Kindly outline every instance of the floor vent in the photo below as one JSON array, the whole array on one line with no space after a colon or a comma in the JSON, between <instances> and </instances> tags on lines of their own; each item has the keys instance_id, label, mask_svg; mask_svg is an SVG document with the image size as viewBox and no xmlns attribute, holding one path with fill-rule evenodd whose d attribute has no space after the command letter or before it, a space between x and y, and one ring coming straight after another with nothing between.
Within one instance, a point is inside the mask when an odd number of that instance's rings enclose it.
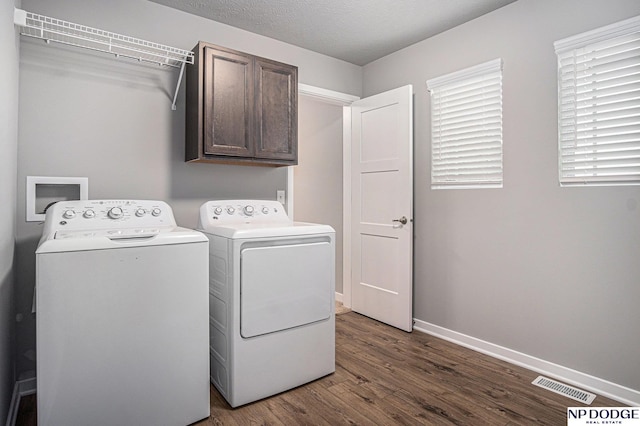
<instances>
[{"instance_id":1,"label":"floor vent","mask_svg":"<svg viewBox=\"0 0 640 426\"><path fill-rule=\"evenodd\" d=\"M539 376L531 383L535 385L576 400L585 404L590 405L596 397L596 395L584 391L564 384L559 382L542 376Z\"/></svg>"}]
</instances>

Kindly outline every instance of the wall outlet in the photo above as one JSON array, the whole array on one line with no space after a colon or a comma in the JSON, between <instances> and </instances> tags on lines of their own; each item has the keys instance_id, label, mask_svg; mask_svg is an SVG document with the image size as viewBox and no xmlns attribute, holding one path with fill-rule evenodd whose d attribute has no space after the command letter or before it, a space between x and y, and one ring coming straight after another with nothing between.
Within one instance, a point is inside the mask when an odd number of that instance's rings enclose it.
<instances>
[{"instance_id":1,"label":"wall outlet","mask_svg":"<svg viewBox=\"0 0 640 426\"><path fill-rule=\"evenodd\" d=\"M282 204L283 204L284 207L285 201L285 191L283 190L277 190L276 195L276 200Z\"/></svg>"}]
</instances>

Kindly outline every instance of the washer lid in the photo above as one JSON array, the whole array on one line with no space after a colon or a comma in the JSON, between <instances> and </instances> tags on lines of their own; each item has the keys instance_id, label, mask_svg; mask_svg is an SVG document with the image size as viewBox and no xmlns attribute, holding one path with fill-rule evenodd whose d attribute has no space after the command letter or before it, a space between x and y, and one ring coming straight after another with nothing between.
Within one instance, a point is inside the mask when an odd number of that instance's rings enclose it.
<instances>
[{"instance_id":1,"label":"washer lid","mask_svg":"<svg viewBox=\"0 0 640 426\"><path fill-rule=\"evenodd\" d=\"M134 230L124 230L120 233L111 234L107 231L69 231L59 232L51 238L42 238L35 254L96 250L117 249L139 247L161 246L203 242L208 242L207 237L198 231L179 227L168 229L146 229L138 233Z\"/></svg>"}]
</instances>

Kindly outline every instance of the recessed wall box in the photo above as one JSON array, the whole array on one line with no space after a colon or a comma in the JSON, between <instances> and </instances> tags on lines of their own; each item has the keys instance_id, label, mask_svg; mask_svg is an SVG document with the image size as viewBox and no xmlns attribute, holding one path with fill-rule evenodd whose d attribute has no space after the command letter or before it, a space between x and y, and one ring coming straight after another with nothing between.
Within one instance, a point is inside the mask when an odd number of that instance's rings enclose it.
<instances>
[{"instance_id":1,"label":"recessed wall box","mask_svg":"<svg viewBox=\"0 0 640 426\"><path fill-rule=\"evenodd\" d=\"M59 201L76 200L84 200L88 199L88 177L53 177L27 176L26 193L26 222L44 221L46 210L49 206Z\"/></svg>"}]
</instances>

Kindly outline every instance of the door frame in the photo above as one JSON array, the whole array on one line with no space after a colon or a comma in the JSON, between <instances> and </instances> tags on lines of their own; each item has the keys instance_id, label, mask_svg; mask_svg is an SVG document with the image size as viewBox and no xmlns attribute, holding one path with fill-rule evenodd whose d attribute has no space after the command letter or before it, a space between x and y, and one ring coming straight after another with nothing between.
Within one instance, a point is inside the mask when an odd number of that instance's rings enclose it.
<instances>
[{"instance_id":1,"label":"door frame","mask_svg":"<svg viewBox=\"0 0 640 426\"><path fill-rule=\"evenodd\" d=\"M299 83L298 88L298 96L305 96L321 102L343 107L343 138L342 142L343 150L343 291L342 295L336 293L336 300L341 301L346 308L351 308L351 110L350 105L361 97ZM287 170L286 209L290 218L294 220L294 208L293 204L294 196L294 166L288 166Z\"/></svg>"}]
</instances>

